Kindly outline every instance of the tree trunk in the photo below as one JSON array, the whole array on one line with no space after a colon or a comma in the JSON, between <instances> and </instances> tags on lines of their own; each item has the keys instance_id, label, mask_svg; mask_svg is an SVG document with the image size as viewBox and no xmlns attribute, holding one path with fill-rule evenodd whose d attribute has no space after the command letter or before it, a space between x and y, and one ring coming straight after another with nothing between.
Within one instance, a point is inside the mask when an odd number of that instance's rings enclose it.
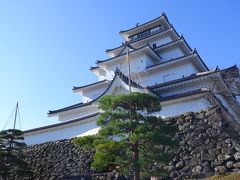
<instances>
[{"instance_id":1,"label":"tree trunk","mask_svg":"<svg viewBox=\"0 0 240 180\"><path fill-rule=\"evenodd\" d=\"M138 167L136 170L135 168L134 176L134 180L140 180L140 171Z\"/></svg>"},{"instance_id":2,"label":"tree trunk","mask_svg":"<svg viewBox=\"0 0 240 180\"><path fill-rule=\"evenodd\" d=\"M138 141L137 143L133 143L132 146L132 154L133 166L134 180L140 180L140 174L139 159L138 145Z\"/></svg>"}]
</instances>

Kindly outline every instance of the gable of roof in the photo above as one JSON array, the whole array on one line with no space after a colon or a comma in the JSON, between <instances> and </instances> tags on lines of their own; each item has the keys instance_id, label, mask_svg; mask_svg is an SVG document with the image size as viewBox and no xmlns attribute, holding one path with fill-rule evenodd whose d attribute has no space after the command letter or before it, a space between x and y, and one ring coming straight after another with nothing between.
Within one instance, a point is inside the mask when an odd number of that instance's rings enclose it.
<instances>
[{"instance_id":1,"label":"gable of roof","mask_svg":"<svg viewBox=\"0 0 240 180\"><path fill-rule=\"evenodd\" d=\"M138 89L144 89L144 87L143 87L134 81L130 79L125 75L123 75L125 74L121 72L119 68L116 68L115 73L115 75L113 79L107 89L98 97L94 100L91 102L95 102L96 101L105 95L106 95L109 90L112 86L115 81L116 81L117 77L119 77L124 84L129 85L129 81L131 85L131 87Z\"/></svg>"},{"instance_id":2,"label":"gable of roof","mask_svg":"<svg viewBox=\"0 0 240 180\"><path fill-rule=\"evenodd\" d=\"M99 96L95 99L89 102L85 103L81 102L82 103L78 103L74 105L73 105L63 108L56 110L50 111L49 110L48 115L52 115L63 112L75 109L86 106L90 105L94 102L96 102L96 101L107 93L113 84L113 82L117 79L115 78L119 77L119 79L127 85L129 85L129 81L131 85L131 87L139 89L144 89L144 88L134 81L133 80L129 80L129 78L117 68L115 71L115 75L113 79L105 91Z\"/></svg>"}]
</instances>

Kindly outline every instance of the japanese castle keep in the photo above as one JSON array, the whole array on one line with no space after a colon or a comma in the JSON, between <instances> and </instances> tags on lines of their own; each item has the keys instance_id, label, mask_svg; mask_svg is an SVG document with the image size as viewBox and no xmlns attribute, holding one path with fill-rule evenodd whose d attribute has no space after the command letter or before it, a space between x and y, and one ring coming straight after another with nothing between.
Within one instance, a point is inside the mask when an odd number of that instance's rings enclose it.
<instances>
[{"instance_id":1,"label":"japanese castle keep","mask_svg":"<svg viewBox=\"0 0 240 180\"><path fill-rule=\"evenodd\" d=\"M162 109L159 115L166 117L178 115L187 112L196 112L218 105L223 106L232 118L238 121L240 114L240 108L238 100L240 82L238 68L234 66L221 70L217 68L210 70L201 58L197 51L189 46L183 36L179 36L175 29L170 23L164 12L160 17L127 30L120 31L120 35L126 40L120 46L106 50L106 54L109 55L109 59L97 60L96 65L89 70L99 77L99 81L84 86L80 86L73 87L73 92L82 96L82 102L61 109L49 111L48 116L58 118L59 123L51 125L28 130L24 131L25 140L28 145L63 139L68 139L80 136L94 134L98 132L98 128L96 122L99 114L98 105L98 99L109 94L115 95L129 92L129 88L133 92L144 92L159 96L161 101Z\"/></svg>"}]
</instances>

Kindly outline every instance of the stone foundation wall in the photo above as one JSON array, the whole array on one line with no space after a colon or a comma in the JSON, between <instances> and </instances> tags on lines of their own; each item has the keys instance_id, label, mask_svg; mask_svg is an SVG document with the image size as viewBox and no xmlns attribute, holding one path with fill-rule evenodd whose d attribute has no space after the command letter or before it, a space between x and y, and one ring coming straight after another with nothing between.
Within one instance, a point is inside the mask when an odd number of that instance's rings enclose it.
<instances>
[{"instance_id":1,"label":"stone foundation wall","mask_svg":"<svg viewBox=\"0 0 240 180\"><path fill-rule=\"evenodd\" d=\"M214 174L225 172L231 172L240 171L240 125L233 120L218 107L214 107L206 111L198 113L187 113L177 117L165 119L170 123L176 124L178 125L179 131L176 136L180 143L175 153L175 156L168 166L164 166L163 168L169 170L169 176L173 178L185 179L188 178L198 178L210 176ZM77 148L72 144L72 140L60 140L62 141L51 142L28 147L26 152L27 158L27 162L35 173L35 179L60 179L67 175L75 175L91 173L90 166L93 152L84 153L81 148ZM164 149L168 152L168 147Z\"/></svg>"},{"instance_id":2,"label":"stone foundation wall","mask_svg":"<svg viewBox=\"0 0 240 180\"><path fill-rule=\"evenodd\" d=\"M73 145L72 140L58 140L60 141L49 142L41 144L30 146L26 149L26 160L34 173L34 179L47 179L45 180L52 179L50 180L57 179L62 179L66 176L73 176L81 174L87 174L91 172L90 165L93 153L91 152L84 153L81 148L77 148Z\"/></svg>"},{"instance_id":3,"label":"stone foundation wall","mask_svg":"<svg viewBox=\"0 0 240 180\"><path fill-rule=\"evenodd\" d=\"M230 119L228 115L223 113L220 108L215 107L205 112L195 113L189 113L173 118L168 119L169 123L174 123L178 125L179 131L177 134L177 138L180 143L177 151L175 152L175 156L170 164L164 168L170 171L170 177L187 178L198 178L207 177L215 174L227 172L235 172L240 170L240 135L239 137L240 128L239 124Z\"/></svg>"}]
</instances>

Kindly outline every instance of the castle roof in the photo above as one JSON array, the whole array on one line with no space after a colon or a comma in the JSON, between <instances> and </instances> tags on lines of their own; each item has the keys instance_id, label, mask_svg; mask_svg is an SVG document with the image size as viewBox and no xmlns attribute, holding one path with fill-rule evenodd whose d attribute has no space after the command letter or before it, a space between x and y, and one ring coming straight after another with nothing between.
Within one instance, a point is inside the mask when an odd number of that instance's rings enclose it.
<instances>
[{"instance_id":1,"label":"castle roof","mask_svg":"<svg viewBox=\"0 0 240 180\"><path fill-rule=\"evenodd\" d=\"M154 49L153 47L154 51L158 51L158 50L167 48L173 46L177 44L182 43L191 51L192 51L192 49L186 41L184 37L183 36L182 34L180 37L181 38L179 38L176 40L163 44L159 46L156 46Z\"/></svg>"},{"instance_id":2,"label":"castle roof","mask_svg":"<svg viewBox=\"0 0 240 180\"><path fill-rule=\"evenodd\" d=\"M163 87L174 84L184 82L186 81L195 79L203 77L217 72L216 70L211 70L213 71L208 71L206 72L193 74L189 76L181 78L166 82L159 84L158 84L151 86L147 87L154 90L155 89Z\"/></svg>"},{"instance_id":3,"label":"castle roof","mask_svg":"<svg viewBox=\"0 0 240 180\"><path fill-rule=\"evenodd\" d=\"M82 101L81 103L73 104L75 105L67 106L67 107L56 110L55 110L50 111L49 109L48 115L56 114L62 112L78 108L85 106L90 105L93 103L91 102L83 103Z\"/></svg>"},{"instance_id":4,"label":"castle roof","mask_svg":"<svg viewBox=\"0 0 240 180\"><path fill-rule=\"evenodd\" d=\"M150 50L149 52L158 59L161 58L152 48L147 42L147 45L144 46L133 50L128 52L130 53L129 54L130 54L143 50L147 49L145 50ZM105 62L118 60L118 58L121 58L125 56L126 54L127 56L127 53L122 53L124 54L118 54L120 55L110 58L109 58L105 60L97 60L96 64L98 64L105 63Z\"/></svg>"},{"instance_id":5,"label":"castle roof","mask_svg":"<svg viewBox=\"0 0 240 180\"><path fill-rule=\"evenodd\" d=\"M131 36L138 33L139 32L145 31L146 30L150 28L148 27L153 27L159 24L160 24L161 21L165 22L166 25L170 26L170 24L167 17L165 13L162 13L162 15L154 19L140 25L137 24L137 26L126 30L120 31L119 34L123 36L126 40L129 36Z\"/></svg>"},{"instance_id":6,"label":"castle roof","mask_svg":"<svg viewBox=\"0 0 240 180\"><path fill-rule=\"evenodd\" d=\"M175 58L162 62L149 66L145 69L149 70L156 69L166 66L170 64L172 64L187 60L190 58L195 57L197 57L199 63L198 64L199 68L203 71L209 70L208 68L199 55L196 50L195 50L190 53L180 57Z\"/></svg>"},{"instance_id":7,"label":"castle roof","mask_svg":"<svg viewBox=\"0 0 240 180\"><path fill-rule=\"evenodd\" d=\"M98 69L100 67L90 67L89 71L90 70Z\"/></svg>"},{"instance_id":8,"label":"castle roof","mask_svg":"<svg viewBox=\"0 0 240 180\"><path fill-rule=\"evenodd\" d=\"M136 43L152 37L158 36L159 35L164 34L168 32L173 31L179 38L179 36L174 27L171 25L170 27L164 30L156 32L157 33L152 33L147 36L140 38L130 42L127 42L128 44L133 45ZM121 44L123 45L110 49L106 49L105 53L106 51L106 53L117 50L118 49L123 48L125 45L125 43Z\"/></svg>"},{"instance_id":9,"label":"castle roof","mask_svg":"<svg viewBox=\"0 0 240 180\"><path fill-rule=\"evenodd\" d=\"M99 112L95 113L94 113L86 116L71 120L60 123L58 123L50 125L37 128L35 128L27 130L24 131L24 134L38 131L45 130L53 128L59 128L63 126L72 124L77 123L84 120L94 117L98 116L99 114Z\"/></svg>"},{"instance_id":10,"label":"castle roof","mask_svg":"<svg viewBox=\"0 0 240 180\"><path fill-rule=\"evenodd\" d=\"M224 73L224 72L234 70L232 69L236 69L236 65L233 66L228 68L226 68L221 70L217 68L213 70L199 73L193 74L189 76L185 77L170 81L159 84L153 85L154 86L149 86L146 88L153 89L151 90L156 91L156 89L163 88L165 88L172 85L176 85L176 84L189 81L197 79L204 78L208 76L214 75L215 74L220 73L221 77Z\"/></svg>"},{"instance_id":11,"label":"castle roof","mask_svg":"<svg viewBox=\"0 0 240 180\"><path fill-rule=\"evenodd\" d=\"M107 80L104 80L100 81L89 84L82 86L77 86L79 87L74 86L72 90L74 91L82 89L88 87L98 85L103 84L109 81Z\"/></svg>"},{"instance_id":12,"label":"castle roof","mask_svg":"<svg viewBox=\"0 0 240 180\"><path fill-rule=\"evenodd\" d=\"M191 90L193 91L188 91L183 93L179 93L171 95L170 96L160 97L160 101L163 102L163 101L167 101L180 98L189 96L203 93L209 92L209 89L205 88L199 88L201 89Z\"/></svg>"},{"instance_id":13,"label":"castle roof","mask_svg":"<svg viewBox=\"0 0 240 180\"><path fill-rule=\"evenodd\" d=\"M89 102L85 103L78 103L74 105L73 105L63 108L56 110L50 111L49 110L48 115L52 115L67 111L79 108L90 105L95 102L100 98L106 94L113 85L114 81L118 78L126 85L128 86L129 84L129 78L117 68L115 71L115 75L113 79L110 83L106 90L99 96L93 100ZM143 87L134 81L132 80L130 80L131 87L138 89L144 89ZM98 83L97 81L96 83L92 83L94 84ZM87 84L85 87L88 86Z\"/></svg>"}]
</instances>

